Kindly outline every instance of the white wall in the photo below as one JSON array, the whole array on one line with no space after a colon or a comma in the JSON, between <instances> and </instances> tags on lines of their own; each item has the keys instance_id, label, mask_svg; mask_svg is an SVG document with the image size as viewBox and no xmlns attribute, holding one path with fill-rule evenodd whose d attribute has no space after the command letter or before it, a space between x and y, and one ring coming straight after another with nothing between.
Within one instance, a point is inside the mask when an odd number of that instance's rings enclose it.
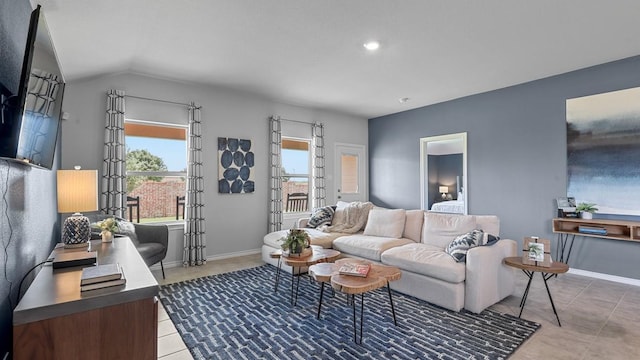
<instances>
[{"instance_id":1,"label":"white wall","mask_svg":"<svg viewBox=\"0 0 640 360\"><path fill-rule=\"evenodd\" d=\"M327 203L335 203L335 187L333 183L334 155L334 143L368 144L368 119L333 112L278 103L255 95L219 88L164 80L133 74L118 74L81 81L70 82L67 86L62 110L69 113L69 119L62 123L62 169L69 169L78 164L85 169L102 169L103 143L106 102L106 90L119 89L130 95L187 103L193 100L202 106L202 119L205 186L205 208L207 251L209 257L220 257L257 251L267 230L268 214L268 174L269 150L268 117L273 114L289 119L325 123L327 195ZM256 155L255 173L256 191L252 194L217 194L217 137L238 137L252 140ZM187 110L176 106L127 98L126 109L127 117L145 120L172 121L181 115L186 122ZM165 264L180 262L182 257L180 249L182 240L179 231L172 230L170 238L171 244Z\"/></svg>"}]
</instances>

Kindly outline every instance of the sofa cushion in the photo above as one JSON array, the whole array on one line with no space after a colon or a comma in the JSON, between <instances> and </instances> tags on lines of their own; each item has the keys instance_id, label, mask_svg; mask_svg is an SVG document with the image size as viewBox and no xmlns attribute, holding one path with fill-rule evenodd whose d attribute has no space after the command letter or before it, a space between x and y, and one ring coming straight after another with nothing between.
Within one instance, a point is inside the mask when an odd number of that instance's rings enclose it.
<instances>
[{"instance_id":1,"label":"sofa cushion","mask_svg":"<svg viewBox=\"0 0 640 360\"><path fill-rule=\"evenodd\" d=\"M482 230L486 233L496 236L500 235L500 222L498 217L494 215L475 215L476 223L476 228Z\"/></svg>"},{"instance_id":2,"label":"sofa cushion","mask_svg":"<svg viewBox=\"0 0 640 360\"><path fill-rule=\"evenodd\" d=\"M353 235L342 236L333 241L333 248L342 252L343 253L352 255L376 261L381 261L381 254L391 248L404 245L413 242L408 239L371 236L360 234L355 234Z\"/></svg>"},{"instance_id":3,"label":"sofa cushion","mask_svg":"<svg viewBox=\"0 0 640 360\"><path fill-rule=\"evenodd\" d=\"M412 240L416 242L420 242L421 238L424 216L424 210L406 210L406 217L404 229L402 237Z\"/></svg>"},{"instance_id":4,"label":"sofa cushion","mask_svg":"<svg viewBox=\"0 0 640 360\"><path fill-rule=\"evenodd\" d=\"M336 206L327 206L316 209L307 222L306 227L309 228L315 228L322 225L331 225Z\"/></svg>"},{"instance_id":5,"label":"sofa cushion","mask_svg":"<svg viewBox=\"0 0 640 360\"><path fill-rule=\"evenodd\" d=\"M405 215L406 211L403 209L395 209L373 208L369 212L366 226L364 230L364 235L394 238L401 238L402 236L405 224Z\"/></svg>"},{"instance_id":6,"label":"sofa cushion","mask_svg":"<svg viewBox=\"0 0 640 360\"><path fill-rule=\"evenodd\" d=\"M315 229L305 228L303 229L309 234L311 241L310 240L311 245L318 245L324 248L331 248L333 242L336 238L345 235L340 233L326 233ZM278 240L285 238L289 230L281 230L274 232L270 233L264 236L263 240L264 244L275 248L280 249L282 242Z\"/></svg>"},{"instance_id":7,"label":"sofa cushion","mask_svg":"<svg viewBox=\"0 0 640 360\"><path fill-rule=\"evenodd\" d=\"M405 271L423 275L451 283L459 283L465 280L466 270L465 264L456 262L453 258L439 247L420 243L411 243L406 245L392 248L384 252L381 257L382 263L387 265L396 266Z\"/></svg>"},{"instance_id":8,"label":"sofa cushion","mask_svg":"<svg viewBox=\"0 0 640 360\"><path fill-rule=\"evenodd\" d=\"M467 233L475 229L476 224L474 216L467 215L447 214L429 212L425 212L422 236L422 242L426 244L438 247L442 250L455 238L460 235Z\"/></svg>"},{"instance_id":9,"label":"sofa cushion","mask_svg":"<svg viewBox=\"0 0 640 360\"><path fill-rule=\"evenodd\" d=\"M473 247L482 245L484 242L484 237L485 233L481 230L476 229L464 234L457 237L449 243L445 250L448 254L452 256L457 262L466 262L466 255L468 250Z\"/></svg>"}]
</instances>

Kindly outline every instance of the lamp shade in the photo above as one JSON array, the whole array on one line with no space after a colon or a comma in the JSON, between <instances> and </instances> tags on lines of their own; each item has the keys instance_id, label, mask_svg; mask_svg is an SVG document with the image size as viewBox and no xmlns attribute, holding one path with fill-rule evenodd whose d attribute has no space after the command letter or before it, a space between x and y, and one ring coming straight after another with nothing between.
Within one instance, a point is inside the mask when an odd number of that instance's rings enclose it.
<instances>
[{"instance_id":1,"label":"lamp shade","mask_svg":"<svg viewBox=\"0 0 640 360\"><path fill-rule=\"evenodd\" d=\"M61 238L65 248L71 248L88 246L91 234L89 218L79 213L83 211L95 211L98 209L97 190L97 170L80 170L79 167L75 170L59 170L57 173L57 187L58 209L58 213L75 213L66 219L63 226Z\"/></svg>"},{"instance_id":2,"label":"lamp shade","mask_svg":"<svg viewBox=\"0 0 640 360\"><path fill-rule=\"evenodd\" d=\"M98 210L97 170L57 170L57 188L58 212L62 213L89 212Z\"/></svg>"},{"instance_id":3,"label":"lamp shade","mask_svg":"<svg viewBox=\"0 0 640 360\"><path fill-rule=\"evenodd\" d=\"M439 192L442 193L448 193L448 187L446 186L439 186Z\"/></svg>"}]
</instances>

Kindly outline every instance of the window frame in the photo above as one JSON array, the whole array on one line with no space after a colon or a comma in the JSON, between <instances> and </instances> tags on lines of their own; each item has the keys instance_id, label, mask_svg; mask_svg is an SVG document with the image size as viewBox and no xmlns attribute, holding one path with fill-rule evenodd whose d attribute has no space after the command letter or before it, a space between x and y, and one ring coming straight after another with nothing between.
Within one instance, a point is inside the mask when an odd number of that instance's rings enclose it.
<instances>
[{"instance_id":1,"label":"window frame","mask_svg":"<svg viewBox=\"0 0 640 360\"><path fill-rule=\"evenodd\" d=\"M312 151L312 139L299 137L282 135L281 140L282 140L280 149L281 151L281 169L285 169L282 163L283 150L296 150L283 147L285 140L297 142L303 142L308 145L307 168L307 174L291 173L283 174L282 178L286 177L293 178L306 178L308 186L307 193L308 194L307 209L303 211L293 212L286 212L286 199L283 198L283 210L282 208L283 219L297 219L303 214L311 214L311 205L313 184L312 163L313 156Z\"/></svg>"},{"instance_id":2,"label":"window frame","mask_svg":"<svg viewBox=\"0 0 640 360\"><path fill-rule=\"evenodd\" d=\"M189 134L189 126L186 124L180 124L134 119L124 118L125 127L127 123L146 126L152 126L172 128L183 129L185 132L185 169L188 168ZM127 170L125 165L125 178L132 176L172 177L187 177L187 171L131 171ZM183 226L186 220L182 219L180 220L173 220L153 222L148 224L157 224L178 225ZM125 154L126 159L127 136L137 137L141 137L137 135L127 135L125 130L124 132ZM170 138L156 137L160 139L168 139ZM184 195L186 197L186 189Z\"/></svg>"}]
</instances>

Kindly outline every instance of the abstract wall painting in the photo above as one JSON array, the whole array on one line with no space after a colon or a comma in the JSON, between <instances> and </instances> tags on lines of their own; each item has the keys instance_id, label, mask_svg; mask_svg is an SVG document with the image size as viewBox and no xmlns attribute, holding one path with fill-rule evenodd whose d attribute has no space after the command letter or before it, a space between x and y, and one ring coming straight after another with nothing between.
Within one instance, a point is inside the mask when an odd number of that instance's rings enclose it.
<instances>
[{"instance_id":1,"label":"abstract wall painting","mask_svg":"<svg viewBox=\"0 0 640 360\"><path fill-rule=\"evenodd\" d=\"M568 173L567 196L575 197L577 203L586 202L597 204L599 214L640 215L640 192L638 188L640 181L640 121L640 87L566 100L567 132L567 167Z\"/></svg>"},{"instance_id":2,"label":"abstract wall painting","mask_svg":"<svg viewBox=\"0 0 640 360\"><path fill-rule=\"evenodd\" d=\"M253 193L255 189L255 185L253 168L255 163L254 154L251 148L252 144L251 140L234 138L228 138L218 137L218 156L219 160L218 165L218 189L219 193Z\"/></svg>"}]
</instances>

